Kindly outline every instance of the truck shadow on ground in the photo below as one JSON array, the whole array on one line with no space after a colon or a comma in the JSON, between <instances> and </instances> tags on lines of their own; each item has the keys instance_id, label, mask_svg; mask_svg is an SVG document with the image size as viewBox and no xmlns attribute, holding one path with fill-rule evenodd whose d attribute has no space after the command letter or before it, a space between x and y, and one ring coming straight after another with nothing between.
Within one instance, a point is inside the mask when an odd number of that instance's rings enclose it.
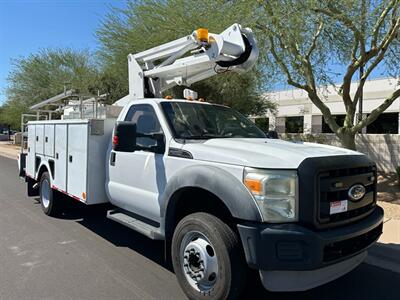
<instances>
[{"instance_id":1,"label":"truck shadow on ground","mask_svg":"<svg viewBox=\"0 0 400 300\"><path fill-rule=\"evenodd\" d=\"M400 274L370 265L364 263L353 271L343 277L323 286L304 292L280 293L272 293L265 290L262 286L259 280L256 272L249 274L247 287L242 299L277 299L281 300L302 299L312 300L339 299L377 299L381 300L388 299L397 299L398 295L400 279ZM110 206L104 205L100 205L96 207L88 207L75 203L73 208L66 211L60 218L74 220L86 228L118 247L126 247L155 262L163 268L173 272L170 264L165 262L164 257L164 243L161 241L154 241L126 227L106 218L106 213Z\"/></svg>"}]
</instances>

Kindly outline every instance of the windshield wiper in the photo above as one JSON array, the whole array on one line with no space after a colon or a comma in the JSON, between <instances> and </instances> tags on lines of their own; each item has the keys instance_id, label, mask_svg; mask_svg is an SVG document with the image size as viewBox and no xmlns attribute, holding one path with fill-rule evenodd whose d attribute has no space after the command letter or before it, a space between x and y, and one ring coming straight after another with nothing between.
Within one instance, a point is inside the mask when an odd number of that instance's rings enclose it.
<instances>
[{"instance_id":1,"label":"windshield wiper","mask_svg":"<svg viewBox=\"0 0 400 300\"><path fill-rule=\"evenodd\" d=\"M202 133L204 134L198 135L184 136L180 136L181 138L186 139L206 139L219 138L223 138L223 136L214 134L206 133Z\"/></svg>"}]
</instances>

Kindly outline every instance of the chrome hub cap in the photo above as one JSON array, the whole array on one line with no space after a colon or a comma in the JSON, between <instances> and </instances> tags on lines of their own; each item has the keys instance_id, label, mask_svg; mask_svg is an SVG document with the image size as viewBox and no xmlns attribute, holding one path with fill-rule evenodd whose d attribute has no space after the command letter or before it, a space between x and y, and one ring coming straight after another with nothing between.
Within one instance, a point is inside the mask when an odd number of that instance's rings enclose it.
<instances>
[{"instance_id":1,"label":"chrome hub cap","mask_svg":"<svg viewBox=\"0 0 400 300\"><path fill-rule=\"evenodd\" d=\"M43 180L41 186L41 200L43 205L46 209L49 207L50 203L50 185L48 181L49 180Z\"/></svg>"},{"instance_id":2,"label":"chrome hub cap","mask_svg":"<svg viewBox=\"0 0 400 300\"><path fill-rule=\"evenodd\" d=\"M181 246L181 254L183 265L183 270L187 280L193 288L200 292L205 293L213 288L217 280L218 274L218 260L214 248L206 237L201 232L188 232L183 238Z\"/></svg>"}]
</instances>

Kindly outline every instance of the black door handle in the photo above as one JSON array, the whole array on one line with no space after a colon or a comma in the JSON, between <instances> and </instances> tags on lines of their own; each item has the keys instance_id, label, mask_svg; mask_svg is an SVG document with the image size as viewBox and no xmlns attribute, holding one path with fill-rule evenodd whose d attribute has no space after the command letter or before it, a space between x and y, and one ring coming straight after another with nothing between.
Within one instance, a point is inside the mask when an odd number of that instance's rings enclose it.
<instances>
[{"instance_id":1,"label":"black door handle","mask_svg":"<svg viewBox=\"0 0 400 300\"><path fill-rule=\"evenodd\" d=\"M69 155L69 162L72 163L73 159L72 155Z\"/></svg>"},{"instance_id":2,"label":"black door handle","mask_svg":"<svg viewBox=\"0 0 400 300\"><path fill-rule=\"evenodd\" d=\"M115 166L116 158L116 154L115 152L111 152L110 160L110 164L111 166Z\"/></svg>"}]
</instances>

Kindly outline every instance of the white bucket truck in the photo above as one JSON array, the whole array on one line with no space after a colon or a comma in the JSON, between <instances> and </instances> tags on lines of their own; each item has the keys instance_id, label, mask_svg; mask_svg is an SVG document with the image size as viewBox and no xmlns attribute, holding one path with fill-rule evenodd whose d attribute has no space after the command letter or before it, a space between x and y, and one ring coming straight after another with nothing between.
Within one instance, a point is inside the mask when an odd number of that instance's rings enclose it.
<instances>
[{"instance_id":1,"label":"white bucket truck","mask_svg":"<svg viewBox=\"0 0 400 300\"><path fill-rule=\"evenodd\" d=\"M190 299L232 299L240 296L249 268L257 270L265 288L272 291L298 291L312 288L338 278L360 264L366 256L366 251L379 237L382 231L383 210L376 204L377 171L374 163L361 153L319 144L287 142L269 138L249 120L231 108L204 102L191 100L161 99L161 92L176 85L188 85L227 70L239 72L251 69L258 56L258 47L251 31L235 24L220 34L212 34L204 29L195 30L191 35L128 57L130 94L115 104L123 107L118 119L92 119L28 122L28 153L21 155L20 169L26 177L29 195L40 195L42 209L47 215L54 216L59 213L63 203L62 193L88 205L109 202L115 207L108 213L108 217L151 238L164 241L180 285ZM186 93L187 98L194 98L194 94Z\"/></svg>"}]
</instances>

